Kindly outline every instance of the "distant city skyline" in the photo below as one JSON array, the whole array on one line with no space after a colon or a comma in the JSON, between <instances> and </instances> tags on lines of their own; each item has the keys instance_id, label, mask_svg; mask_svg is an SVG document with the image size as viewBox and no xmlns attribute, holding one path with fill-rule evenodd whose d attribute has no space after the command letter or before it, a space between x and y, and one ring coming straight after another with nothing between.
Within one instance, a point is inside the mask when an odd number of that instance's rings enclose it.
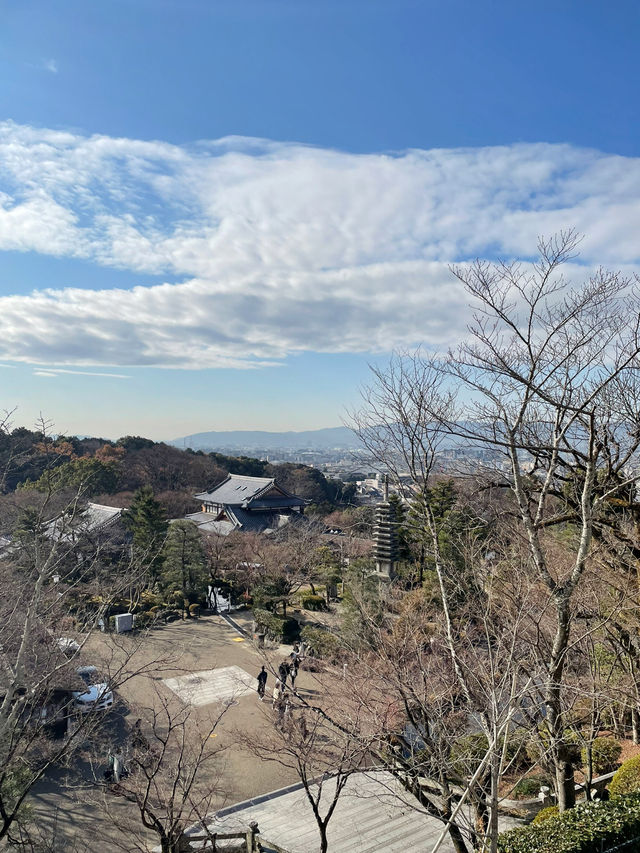
<instances>
[{"instance_id":1,"label":"distant city skyline","mask_svg":"<svg viewBox=\"0 0 640 853\"><path fill-rule=\"evenodd\" d=\"M638 4L541 0L534 8L499 0L486 5L463 0L350 0L307 4L286 0L114 0L109 4L27 2L6 6L0 46L0 69L11 84L0 92L0 408L17 409L14 422L31 428L41 412L58 432L110 437L137 433L159 441L216 429L303 430L339 426L370 376L368 363L383 364L396 347L444 349L464 335L471 307L448 267L473 258L532 258L538 235L572 227L584 234L580 257L566 271L578 283L600 264L631 274L640 268L640 145L635 38L640 20Z\"/></svg>"}]
</instances>

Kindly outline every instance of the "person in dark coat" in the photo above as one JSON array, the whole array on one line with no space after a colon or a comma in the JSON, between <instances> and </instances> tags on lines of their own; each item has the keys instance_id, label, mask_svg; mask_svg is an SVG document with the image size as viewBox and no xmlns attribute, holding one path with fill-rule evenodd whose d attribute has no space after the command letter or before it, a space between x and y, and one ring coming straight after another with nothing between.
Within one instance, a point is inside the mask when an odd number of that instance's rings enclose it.
<instances>
[{"instance_id":1,"label":"person in dark coat","mask_svg":"<svg viewBox=\"0 0 640 853\"><path fill-rule=\"evenodd\" d=\"M257 678L258 684L257 691L261 701L264 699L265 692L267 679L268 674L264 665L263 665L259 674Z\"/></svg>"}]
</instances>

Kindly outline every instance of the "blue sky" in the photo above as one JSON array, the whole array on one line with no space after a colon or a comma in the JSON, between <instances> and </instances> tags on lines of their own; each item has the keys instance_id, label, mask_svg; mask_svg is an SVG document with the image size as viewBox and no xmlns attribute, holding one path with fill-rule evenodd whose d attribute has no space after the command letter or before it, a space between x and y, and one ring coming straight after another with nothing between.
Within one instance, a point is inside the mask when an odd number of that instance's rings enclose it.
<instances>
[{"instance_id":1,"label":"blue sky","mask_svg":"<svg viewBox=\"0 0 640 853\"><path fill-rule=\"evenodd\" d=\"M576 278L598 263L629 271L639 268L640 182L637 51L640 11L637 2L478 2L474 0L119 0L106 2L19 0L0 3L0 358L1 407L18 407L15 421L30 425L41 411L62 431L110 436L136 432L162 439L209 429L301 429L337 425L374 362L399 346L445 347L463 334L470 309L448 272L447 263L480 257L527 257L539 235L573 225L586 234Z\"/></svg>"}]
</instances>

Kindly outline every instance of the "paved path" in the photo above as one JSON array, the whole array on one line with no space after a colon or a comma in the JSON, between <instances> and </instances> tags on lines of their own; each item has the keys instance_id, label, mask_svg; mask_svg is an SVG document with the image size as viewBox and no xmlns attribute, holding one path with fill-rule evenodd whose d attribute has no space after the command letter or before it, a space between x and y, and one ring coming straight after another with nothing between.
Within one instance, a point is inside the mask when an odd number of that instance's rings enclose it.
<instances>
[{"instance_id":1,"label":"paved path","mask_svg":"<svg viewBox=\"0 0 640 853\"><path fill-rule=\"evenodd\" d=\"M219 617L213 616L194 621L172 623L150 633L132 663L139 667L150 663L155 671L149 675L133 677L118 693L126 704L124 721L113 718L113 743L124 737L125 723L130 727L137 717L146 717L144 709L158 706L158 693L179 698L164 682L205 676L205 683L200 685L203 702L194 705L194 716L206 724L219 710L219 700L228 701L231 681L234 686L232 702L218 728L215 743L221 750L220 759L205 771L211 774L211 788L216 791L214 809L222 808L298 781L294 773L274 763L262 762L235 747L236 731L251 732L268 724L272 704L259 701L256 690L258 673L263 662L274 671L289 649L269 650L263 655L255 649L250 641L242 638ZM79 848L85 853L88 838L101 837L100 853L120 849L108 840L114 833L106 820L85 797L81 789L64 788L64 772L54 770L36 787L30 800L38 821L50 830L56 824L59 841L56 850L72 851L75 838L79 841ZM86 653L100 655L105 635L92 635ZM117 639L125 652L134 644L133 638L123 636ZM276 680L271 670L266 688L270 694ZM140 830L152 847L157 838L151 833ZM218 684L206 683L212 673L221 673L210 677Z\"/></svg>"}]
</instances>

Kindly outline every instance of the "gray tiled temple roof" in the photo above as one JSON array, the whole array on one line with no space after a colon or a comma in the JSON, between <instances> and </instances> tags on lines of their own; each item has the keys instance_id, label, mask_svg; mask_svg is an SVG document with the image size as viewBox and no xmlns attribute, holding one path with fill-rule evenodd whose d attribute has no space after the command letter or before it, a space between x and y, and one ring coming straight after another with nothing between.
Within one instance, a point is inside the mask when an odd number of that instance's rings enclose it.
<instances>
[{"instance_id":1,"label":"gray tiled temple roof","mask_svg":"<svg viewBox=\"0 0 640 853\"><path fill-rule=\"evenodd\" d=\"M202 501L230 506L252 506L266 508L273 506L303 506L305 501L287 492L284 488L277 484L274 478L263 478L229 474L226 479L211 491L197 494L195 498ZM283 497L266 498L258 504L255 502L262 494L268 492L273 486L283 492Z\"/></svg>"}]
</instances>

